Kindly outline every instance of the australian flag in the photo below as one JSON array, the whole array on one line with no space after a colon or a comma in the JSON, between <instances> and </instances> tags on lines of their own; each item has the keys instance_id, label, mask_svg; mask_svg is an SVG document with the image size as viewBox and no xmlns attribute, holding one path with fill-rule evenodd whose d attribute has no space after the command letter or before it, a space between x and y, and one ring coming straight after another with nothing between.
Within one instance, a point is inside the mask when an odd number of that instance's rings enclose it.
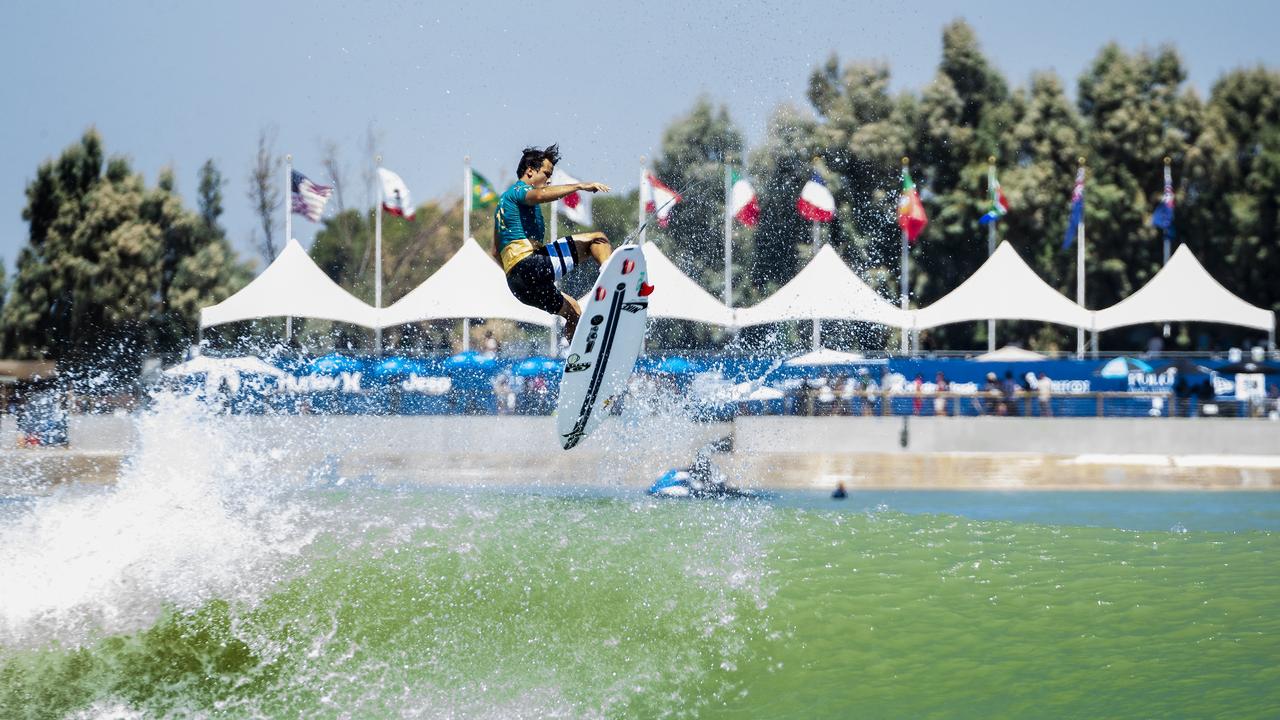
<instances>
[{"instance_id":1,"label":"australian flag","mask_svg":"<svg viewBox=\"0 0 1280 720\"><path fill-rule=\"evenodd\" d=\"M313 222L319 221L328 198L332 195L333 190L331 186L318 185L294 169L291 174L291 205L293 213L302 215Z\"/></svg>"},{"instance_id":2,"label":"australian flag","mask_svg":"<svg viewBox=\"0 0 1280 720\"><path fill-rule=\"evenodd\" d=\"M1164 231L1167 237L1172 238L1174 233L1173 223L1175 202L1170 168L1167 164L1164 168L1164 188L1161 202L1156 208L1151 218L1151 225Z\"/></svg>"},{"instance_id":3,"label":"australian flag","mask_svg":"<svg viewBox=\"0 0 1280 720\"><path fill-rule=\"evenodd\" d=\"M1071 200L1070 217L1063 243L1063 249L1070 248L1075 240L1077 227L1083 219L1084 205L1084 196L1085 170L1082 166L1078 172Z\"/></svg>"}]
</instances>

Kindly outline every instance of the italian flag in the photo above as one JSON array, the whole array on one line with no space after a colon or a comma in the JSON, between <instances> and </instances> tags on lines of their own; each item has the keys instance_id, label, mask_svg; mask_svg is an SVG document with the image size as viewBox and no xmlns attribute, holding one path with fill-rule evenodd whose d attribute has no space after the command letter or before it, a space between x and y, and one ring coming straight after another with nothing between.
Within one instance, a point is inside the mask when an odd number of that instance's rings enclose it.
<instances>
[{"instance_id":1,"label":"italian flag","mask_svg":"<svg viewBox=\"0 0 1280 720\"><path fill-rule=\"evenodd\" d=\"M753 188L747 180L739 175L736 170L731 170L731 210L733 217L745 226L753 227L757 224L759 215L759 204L757 196Z\"/></svg>"},{"instance_id":2,"label":"italian flag","mask_svg":"<svg viewBox=\"0 0 1280 720\"><path fill-rule=\"evenodd\" d=\"M905 164L903 170L903 186L898 208L898 225L906 233L909 244L914 245L917 238L928 224L928 219L914 183Z\"/></svg>"},{"instance_id":3,"label":"italian flag","mask_svg":"<svg viewBox=\"0 0 1280 720\"><path fill-rule=\"evenodd\" d=\"M811 178L805 185L796 206L799 214L807 220L824 223L832 221L835 216L835 204L834 197L816 171L811 171Z\"/></svg>"}]
</instances>

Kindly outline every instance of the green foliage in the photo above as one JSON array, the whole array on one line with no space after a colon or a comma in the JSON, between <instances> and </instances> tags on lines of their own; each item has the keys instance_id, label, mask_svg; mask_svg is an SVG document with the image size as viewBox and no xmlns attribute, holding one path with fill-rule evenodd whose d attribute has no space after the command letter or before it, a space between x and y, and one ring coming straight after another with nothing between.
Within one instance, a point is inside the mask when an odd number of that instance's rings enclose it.
<instances>
[{"instance_id":1,"label":"green foliage","mask_svg":"<svg viewBox=\"0 0 1280 720\"><path fill-rule=\"evenodd\" d=\"M29 222L28 244L20 251L11 294L0 315L7 353L17 356L59 359L73 366L98 366L118 372L132 370L146 353L176 351L194 336L199 309L229 295L235 279L235 261L216 221L220 207L209 205L210 223L183 208L172 172L165 170L152 190L122 157L105 159L101 137L92 129L57 159L42 164L26 190L28 202L22 216Z\"/></svg>"}]
</instances>

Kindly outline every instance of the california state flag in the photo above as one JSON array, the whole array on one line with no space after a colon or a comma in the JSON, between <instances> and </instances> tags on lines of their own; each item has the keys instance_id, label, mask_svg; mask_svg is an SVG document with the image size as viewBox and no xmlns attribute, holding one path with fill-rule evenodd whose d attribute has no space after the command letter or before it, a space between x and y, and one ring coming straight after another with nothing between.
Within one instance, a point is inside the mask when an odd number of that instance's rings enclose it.
<instances>
[{"instance_id":1,"label":"california state flag","mask_svg":"<svg viewBox=\"0 0 1280 720\"><path fill-rule=\"evenodd\" d=\"M731 211L733 216L745 226L754 227L757 223L759 215L759 203L754 189L746 179L742 177L735 171L731 170Z\"/></svg>"},{"instance_id":2,"label":"california state flag","mask_svg":"<svg viewBox=\"0 0 1280 720\"><path fill-rule=\"evenodd\" d=\"M682 197L675 191L664 184L651 173L646 172L641 189L641 200L647 213L656 213L660 227L666 227L669 222L669 215L674 205L682 201Z\"/></svg>"},{"instance_id":3,"label":"california state flag","mask_svg":"<svg viewBox=\"0 0 1280 720\"><path fill-rule=\"evenodd\" d=\"M577 191L565 197L556 203L561 214L569 220L581 226L588 226L592 224L591 203L591 193ZM552 185L568 185L577 184L579 181L556 167L549 182Z\"/></svg>"},{"instance_id":4,"label":"california state flag","mask_svg":"<svg viewBox=\"0 0 1280 720\"><path fill-rule=\"evenodd\" d=\"M827 223L835 218L835 202L832 194L816 171L811 171L811 178L804 186L796 205L798 213L808 221Z\"/></svg>"},{"instance_id":5,"label":"california state flag","mask_svg":"<svg viewBox=\"0 0 1280 720\"><path fill-rule=\"evenodd\" d=\"M408 220L413 220L415 212L407 187L401 178L396 173L378 166L377 172L382 188L382 207L389 213L401 216Z\"/></svg>"}]
</instances>

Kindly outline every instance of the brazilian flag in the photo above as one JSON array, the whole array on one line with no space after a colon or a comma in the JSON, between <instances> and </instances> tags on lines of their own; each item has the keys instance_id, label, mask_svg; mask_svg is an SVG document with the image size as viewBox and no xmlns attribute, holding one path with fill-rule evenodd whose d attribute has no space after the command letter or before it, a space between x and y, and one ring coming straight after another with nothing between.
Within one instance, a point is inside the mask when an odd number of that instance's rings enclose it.
<instances>
[{"instance_id":1,"label":"brazilian flag","mask_svg":"<svg viewBox=\"0 0 1280 720\"><path fill-rule=\"evenodd\" d=\"M482 208L487 207L496 203L498 199L498 195L490 182L481 175L473 170L471 173L472 179L471 187L473 208Z\"/></svg>"}]
</instances>

